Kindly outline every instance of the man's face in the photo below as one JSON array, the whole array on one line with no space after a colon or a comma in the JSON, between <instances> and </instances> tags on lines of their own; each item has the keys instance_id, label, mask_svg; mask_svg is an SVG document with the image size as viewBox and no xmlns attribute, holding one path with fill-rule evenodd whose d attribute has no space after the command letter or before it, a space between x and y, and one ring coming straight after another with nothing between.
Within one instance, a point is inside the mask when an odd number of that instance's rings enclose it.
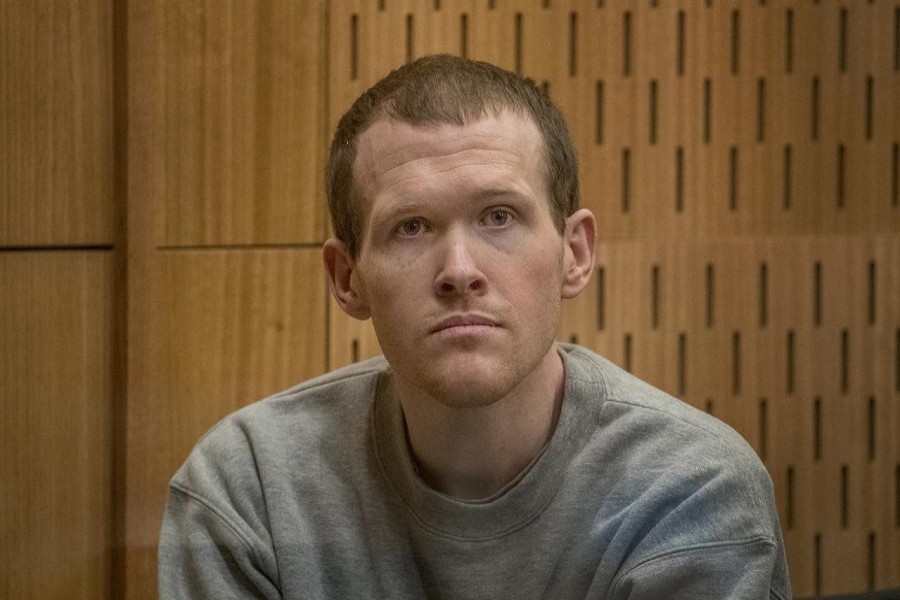
<instances>
[{"instance_id":1,"label":"man's face","mask_svg":"<svg viewBox=\"0 0 900 600\"><path fill-rule=\"evenodd\" d=\"M424 127L380 119L360 136L353 180L365 202L363 234L351 281L360 301L371 316L380 345L396 377L406 386L423 392L450 406L487 405L505 396L555 350L553 343L558 328L565 243L553 222L545 183L541 136L532 121L508 112L462 126L444 124Z\"/></svg>"}]
</instances>

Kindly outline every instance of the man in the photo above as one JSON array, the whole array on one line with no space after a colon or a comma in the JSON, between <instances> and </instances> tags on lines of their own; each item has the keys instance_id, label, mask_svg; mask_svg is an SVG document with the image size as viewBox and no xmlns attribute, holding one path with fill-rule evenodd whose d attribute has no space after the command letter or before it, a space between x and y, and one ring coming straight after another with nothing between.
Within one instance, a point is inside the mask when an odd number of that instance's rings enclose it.
<instances>
[{"instance_id":1,"label":"man","mask_svg":"<svg viewBox=\"0 0 900 600\"><path fill-rule=\"evenodd\" d=\"M163 598L790 598L788 574L769 476L750 447L732 429L638 380L582 347L556 344L561 302L582 292L594 269L595 220L587 209L579 209L576 161L561 114L531 82L487 64L440 56L421 59L395 71L359 98L338 126L328 166L328 195L336 235L324 245L324 264L335 299L352 318L371 319L385 356L333 372L239 411L207 433L172 480L160 547L160 585Z\"/></svg>"}]
</instances>

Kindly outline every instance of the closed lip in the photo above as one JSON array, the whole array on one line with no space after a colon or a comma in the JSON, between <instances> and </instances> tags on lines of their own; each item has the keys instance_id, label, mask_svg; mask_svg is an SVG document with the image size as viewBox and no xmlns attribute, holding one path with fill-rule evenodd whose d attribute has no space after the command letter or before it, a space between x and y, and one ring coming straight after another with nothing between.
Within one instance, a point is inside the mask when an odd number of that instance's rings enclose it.
<instances>
[{"instance_id":1,"label":"closed lip","mask_svg":"<svg viewBox=\"0 0 900 600\"><path fill-rule=\"evenodd\" d=\"M486 316L475 314L466 314L464 315L454 315L440 321L436 326L432 328L431 332L436 333L450 328L468 326L488 326L495 327L499 324L494 320Z\"/></svg>"}]
</instances>

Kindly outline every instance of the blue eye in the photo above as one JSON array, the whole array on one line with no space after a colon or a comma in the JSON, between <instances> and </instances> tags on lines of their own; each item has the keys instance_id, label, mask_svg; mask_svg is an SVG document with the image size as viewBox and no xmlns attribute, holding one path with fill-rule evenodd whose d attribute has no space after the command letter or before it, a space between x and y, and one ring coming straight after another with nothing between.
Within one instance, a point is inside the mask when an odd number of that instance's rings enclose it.
<instances>
[{"instance_id":1,"label":"blue eye","mask_svg":"<svg viewBox=\"0 0 900 600\"><path fill-rule=\"evenodd\" d=\"M399 233L406 236L414 236L420 233L424 230L424 226L421 220L416 218L407 220L401 223L398 228Z\"/></svg>"},{"instance_id":2,"label":"blue eye","mask_svg":"<svg viewBox=\"0 0 900 600\"><path fill-rule=\"evenodd\" d=\"M494 209L488 214L487 224L496 227L501 227L507 225L512 218L510 211L503 209Z\"/></svg>"}]
</instances>

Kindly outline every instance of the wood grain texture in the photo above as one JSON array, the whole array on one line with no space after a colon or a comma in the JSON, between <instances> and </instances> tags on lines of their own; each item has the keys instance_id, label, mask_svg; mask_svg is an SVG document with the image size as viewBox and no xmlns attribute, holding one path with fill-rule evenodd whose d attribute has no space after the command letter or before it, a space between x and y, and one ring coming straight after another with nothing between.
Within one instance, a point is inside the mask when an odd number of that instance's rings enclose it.
<instances>
[{"instance_id":1,"label":"wood grain texture","mask_svg":"<svg viewBox=\"0 0 900 600\"><path fill-rule=\"evenodd\" d=\"M111 455L112 371L113 276L111 256L109 252L21 253L0 253L0 331L4 351L0 366L0 401L5 415L0 421L0 596L10 598L51 598L93 599L109 597L112 543L112 459Z\"/></svg>"},{"instance_id":2,"label":"wood grain texture","mask_svg":"<svg viewBox=\"0 0 900 600\"><path fill-rule=\"evenodd\" d=\"M655 384L735 426L761 454L774 480L797 596L898 586L896 492L900 457L900 386L897 382L900 212L896 199L900 101L896 62L895 1L649 2L554 0L547 2L443 0L439 3L357 0L330 7L330 122L334 124L353 99L380 77L411 58L435 51L486 59L530 77L545 87L566 115L580 159L583 202L599 220L598 268L594 283L564 310L559 339L584 343ZM336 367L379 352L370 324L347 320L332 306L330 367Z\"/></svg>"},{"instance_id":3,"label":"wood grain texture","mask_svg":"<svg viewBox=\"0 0 900 600\"><path fill-rule=\"evenodd\" d=\"M112 22L110 2L102 0L73 2L55 0L46 2L3 2L0 6L0 119L0 246L111 245L114 233L113 193Z\"/></svg>"},{"instance_id":4,"label":"wood grain texture","mask_svg":"<svg viewBox=\"0 0 900 600\"><path fill-rule=\"evenodd\" d=\"M323 158L327 142L325 80L323 72L324 8L320 2L301 2L231 3L221 6L198 1L186 2L156 2L140 10L146 14L136 33L142 36L145 49L158 55L152 80L146 80L142 93L152 89L153 110L139 116L151 120L156 133L146 140L165 161L159 189L156 238L160 245L177 246L322 242L327 224L323 203Z\"/></svg>"},{"instance_id":5,"label":"wood grain texture","mask_svg":"<svg viewBox=\"0 0 900 600\"><path fill-rule=\"evenodd\" d=\"M156 547L168 482L198 439L221 418L243 406L326 370L325 288L319 249L279 250L243 250L194 250L157 252L149 261L152 272L144 275L142 287L153 290L153 301L131 309L133 319L137 309L145 310L141 339L131 341L132 359L145 365L130 378L129 393L135 404L129 408L127 482L129 564L128 569L128 598L153 597L156 577Z\"/></svg>"}]
</instances>

